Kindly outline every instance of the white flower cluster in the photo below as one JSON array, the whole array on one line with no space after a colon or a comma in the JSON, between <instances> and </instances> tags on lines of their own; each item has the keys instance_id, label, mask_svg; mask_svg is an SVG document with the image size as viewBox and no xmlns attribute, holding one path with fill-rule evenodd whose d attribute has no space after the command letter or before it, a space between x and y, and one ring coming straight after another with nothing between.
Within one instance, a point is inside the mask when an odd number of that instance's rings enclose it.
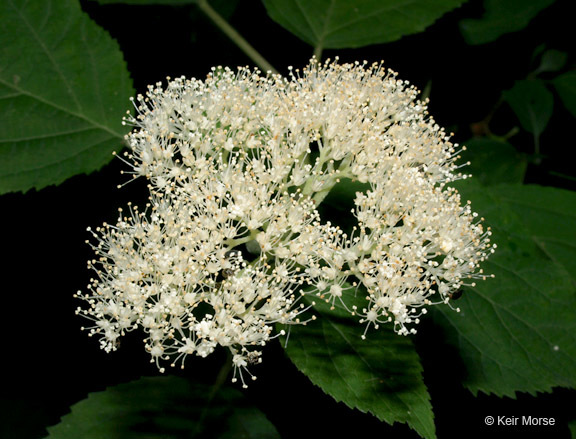
<instances>
[{"instance_id":1,"label":"white flower cluster","mask_svg":"<svg viewBox=\"0 0 576 439\"><path fill-rule=\"evenodd\" d=\"M399 334L413 333L419 317L432 303L448 303L452 294L473 277L483 277L479 264L495 248L468 205L461 206L459 194L445 184L459 177L454 162L457 152L442 129L428 116L425 105L417 100L417 91L380 65L320 63L313 61L304 71L294 71L289 79L278 76L262 76L256 71L215 68L205 81L181 78L149 87L146 96L137 96L137 115L126 120L137 128L127 136L131 151L125 155L135 175L149 179L151 198L144 213L130 206L115 225L105 225L95 230L97 258L88 264L97 272L86 293L77 293L89 306L76 311L94 321L89 333L100 336L102 349L115 351L119 336L140 326L146 331L146 349L162 371L161 360L183 365L187 355L208 356L218 345L230 348L237 377L250 364L260 362L261 347L276 335L273 325L305 323L299 317L308 307L301 301L302 295L316 295L333 304L338 300L368 327L391 321ZM349 237L330 222L321 222L317 208L333 187L351 180L369 184L367 192L357 192L352 212L358 222ZM365 308L347 306L343 292L362 289L367 297Z\"/></svg>"}]
</instances>

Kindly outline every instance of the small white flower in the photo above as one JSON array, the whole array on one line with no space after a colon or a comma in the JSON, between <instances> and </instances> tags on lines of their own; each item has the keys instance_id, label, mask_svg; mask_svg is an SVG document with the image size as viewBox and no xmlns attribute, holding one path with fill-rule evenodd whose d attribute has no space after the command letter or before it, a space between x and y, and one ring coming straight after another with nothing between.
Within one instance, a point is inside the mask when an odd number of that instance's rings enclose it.
<instances>
[{"instance_id":1,"label":"small white flower","mask_svg":"<svg viewBox=\"0 0 576 439\"><path fill-rule=\"evenodd\" d=\"M303 291L348 309L344 292L359 283L367 290L366 308L352 310L369 329L391 321L399 334L410 334L429 304L448 302L452 293L473 278L485 278L478 266L495 248L468 205L462 206L458 193L445 184L460 177L454 161L459 151L428 115L425 104L417 101L417 91L378 65L327 63L321 66L313 60L307 68L288 79L277 76L262 77L257 71L216 69L204 81L180 78L149 87L146 96L137 96L137 115L127 119L136 128L127 138L131 151L125 154L135 175L149 180L151 193L149 207L143 212L132 206L120 213L116 225L105 224L94 231L96 258L87 265L97 272L86 293L77 293L88 305L76 311L94 321L89 334L101 337L101 347L107 351L116 350L118 337L141 326L147 335L145 343L153 361L162 371L161 360L183 365L187 355L208 356L218 345L230 349L236 376L252 364L260 363L261 347L276 336L274 324L298 324L307 307L299 302ZM355 194L353 214L359 222L350 237L330 223L323 223L317 209L332 187L346 178L370 184L367 192Z\"/></svg>"}]
</instances>

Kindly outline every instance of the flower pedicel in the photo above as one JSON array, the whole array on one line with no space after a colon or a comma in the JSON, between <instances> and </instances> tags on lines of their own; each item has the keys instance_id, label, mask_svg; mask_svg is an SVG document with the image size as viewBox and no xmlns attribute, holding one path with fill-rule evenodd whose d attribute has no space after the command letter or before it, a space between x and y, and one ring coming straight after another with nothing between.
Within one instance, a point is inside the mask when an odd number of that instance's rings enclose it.
<instances>
[{"instance_id":1,"label":"flower pedicel","mask_svg":"<svg viewBox=\"0 0 576 439\"><path fill-rule=\"evenodd\" d=\"M146 334L145 347L162 372L164 363L183 366L188 355L208 356L218 345L228 347L233 359L235 381L238 375L244 385L248 365L260 362L262 346L278 335L274 324L306 324L304 295L317 296L333 304L340 302L366 326L359 336L387 321L402 335L416 333L415 326L430 304L447 303L462 285L473 285L473 278L486 278L479 265L495 248L469 204L462 205L458 192L445 184L466 176L456 172L457 149L417 99L417 90L380 65L323 63L313 60L305 70L292 72L289 79L276 75L261 76L258 71L214 68L205 81L181 78L149 87L146 96L137 96L137 117L128 116L126 122L136 127L127 137L131 152L125 153L135 178L142 176L149 180L150 200L144 212L130 205L127 212L121 211L116 225L105 224L94 231L96 258L88 263L96 273L86 292L76 294L88 304L76 310L94 323L86 330L99 337L103 350L115 351L120 335L142 326ZM317 207L335 185L347 178L369 184L368 191L356 193L352 212L358 223L349 236L330 222L322 222ZM350 307L345 302L344 290L361 288L367 299L364 308Z\"/></svg>"}]
</instances>

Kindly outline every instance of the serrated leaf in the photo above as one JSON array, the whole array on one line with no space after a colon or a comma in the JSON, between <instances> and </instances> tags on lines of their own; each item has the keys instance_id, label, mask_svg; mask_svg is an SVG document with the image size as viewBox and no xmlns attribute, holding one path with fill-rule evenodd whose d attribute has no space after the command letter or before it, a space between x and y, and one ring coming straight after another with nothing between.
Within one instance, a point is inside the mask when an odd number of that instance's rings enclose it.
<instances>
[{"instance_id":1,"label":"serrated leaf","mask_svg":"<svg viewBox=\"0 0 576 439\"><path fill-rule=\"evenodd\" d=\"M533 0L529 1L521 0L484 0L484 6L485 12L482 18L478 19L465 19L460 22L460 29L463 36L468 44L476 45L488 43L494 41L504 34L521 30L542 10L552 4L556 0Z\"/></svg>"},{"instance_id":2,"label":"serrated leaf","mask_svg":"<svg viewBox=\"0 0 576 439\"><path fill-rule=\"evenodd\" d=\"M572 71L561 75L552 80L552 83L566 108L570 111L573 116L576 117L576 71Z\"/></svg>"},{"instance_id":3,"label":"serrated leaf","mask_svg":"<svg viewBox=\"0 0 576 439\"><path fill-rule=\"evenodd\" d=\"M317 48L351 48L394 41L404 36L422 31L447 12L461 5L466 0L437 0L433 2L425 0L366 0L361 2L344 0L263 0L270 17L302 40Z\"/></svg>"},{"instance_id":4,"label":"serrated leaf","mask_svg":"<svg viewBox=\"0 0 576 439\"><path fill-rule=\"evenodd\" d=\"M58 184L75 174L92 172L110 161L112 151L122 148L122 138L126 130L121 124L121 119L129 105L128 99L133 93L130 78L117 43L82 12L76 0L49 0L39 1L5 0L0 3L0 112L2 116L0 131L0 193L42 188L49 185Z\"/></svg>"},{"instance_id":5,"label":"serrated leaf","mask_svg":"<svg viewBox=\"0 0 576 439\"><path fill-rule=\"evenodd\" d=\"M492 185L502 183L522 183L526 172L527 164L526 158L516 151L514 147L507 142L485 138L474 138L464 142L466 149L460 153L461 157L460 163L465 163L469 161L471 164L462 169L463 173L470 174L483 185Z\"/></svg>"},{"instance_id":6,"label":"serrated leaf","mask_svg":"<svg viewBox=\"0 0 576 439\"><path fill-rule=\"evenodd\" d=\"M576 387L576 285L567 272L570 256L576 245L575 231L576 225L576 194L558 189L533 186L504 185L489 187L462 185L458 188L465 199L471 199L473 208L486 217L486 223L493 227L493 241L498 244L498 250L483 266L486 273L495 274L496 278L476 282L476 286L466 288L463 299L457 303L463 312L457 313L441 307L435 308L433 314L438 323L447 328L446 333L451 334L450 341L457 348L466 369L464 385L474 393L482 392L513 397L518 392L550 391L555 386ZM548 242L565 242L569 250L563 247L548 248Z\"/></svg>"},{"instance_id":7,"label":"serrated leaf","mask_svg":"<svg viewBox=\"0 0 576 439\"><path fill-rule=\"evenodd\" d=\"M452 341L457 347L467 371L463 384L475 394L481 392L513 397L516 392L528 392L551 391L554 386L574 387L576 368L574 361L576 322L574 293L566 275L551 262L542 260L536 265L533 258L511 257L506 258L502 256L484 265L487 272L495 274L495 279L480 283L474 288L467 288L459 305L463 311L458 314L442 308L437 310L456 333Z\"/></svg>"},{"instance_id":8,"label":"serrated leaf","mask_svg":"<svg viewBox=\"0 0 576 439\"><path fill-rule=\"evenodd\" d=\"M248 404L241 393L233 389L222 388L211 401L209 400L210 388L178 377L147 377L139 380L109 388L104 391L90 394L88 398L72 406L70 414L64 416L59 424L48 428L49 434L48 439L155 439L201 438L263 438L268 439L279 438L277 431L261 412Z\"/></svg>"},{"instance_id":9,"label":"serrated leaf","mask_svg":"<svg viewBox=\"0 0 576 439\"><path fill-rule=\"evenodd\" d=\"M554 101L552 93L548 90L542 81L538 80L519 80L514 83L512 89L508 90L503 93L503 97L509 104L518 118L523 128L538 137L539 137L546 127L552 115L553 111Z\"/></svg>"},{"instance_id":10,"label":"serrated leaf","mask_svg":"<svg viewBox=\"0 0 576 439\"><path fill-rule=\"evenodd\" d=\"M295 365L315 384L337 401L345 403L348 407L369 413L390 424L397 422L406 423L423 437L435 437L435 432L430 398L422 379L422 368L418 356L409 337L396 335L390 327L383 327L368 334L364 341L361 337L365 329L339 304L331 311L330 306L321 301L314 308L320 312L320 318L303 326L298 325L291 328L291 333L286 352ZM344 292L345 300L348 305L358 301L361 309L363 301L355 298L352 291Z\"/></svg>"}]
</instances>

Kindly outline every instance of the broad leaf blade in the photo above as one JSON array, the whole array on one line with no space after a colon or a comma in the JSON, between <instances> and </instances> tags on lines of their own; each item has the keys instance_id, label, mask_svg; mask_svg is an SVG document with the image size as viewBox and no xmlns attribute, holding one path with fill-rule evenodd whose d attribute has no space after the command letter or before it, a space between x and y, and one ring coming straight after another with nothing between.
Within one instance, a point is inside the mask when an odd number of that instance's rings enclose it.
<instances>
[{"instance_id":1,"label":"broad leaf blade","mask_svg":"<svg viewBox=\"0 0 576 439\"><path fill-rule=\"evenodd\" d=\"M301 39L315 47L326 48L351 48L394 41L404 36L422 31L447 12L461 5L466 0L439 0L432 2L425 0L367 0L360 2L353 2L346 0L263 0L270 17Z\"/></svg>"},{"instance_id":2,"label":"broad leaf blade","mask_svg":"<svg viewBox=\"0 0 576 439\"><path fill-rule=\"evenodd\" d=\"M576 286L576 192L555 188L532 185L533 186L504 186L492 188L492 193L514 213L528 232L529 236L545 255L556 264L563 267L571 276Z\"/></svg>"},{"instance_id":3,"label":"broad leaf blade","mask_svg":"<svg viewBox=\"0 0 576 439\"><path fill-rule=\"evenodd\" d=\"M539 137L546 127L552 115L554 102L552 93L548 90L542 81L538 80L518 80L511 89L504 92L503 97L509 103L524 129Z\"/></svg>"},{"instance_id":4,"label":"broad leaf blade","mask_svg":"<svg viewBox=\"0 0 576 439\"><path fill-rule=\"evenodd\" d=\"M517 152L513 146L506 142L484 138L474 138L464 143L467 149L461 152L461 163L465 163L469 161L470 165L462 169L462 172L470 174L481 183L484 185L492 185L502 183L522 183L523 181L527 166L526 158Z\"/></svg>"},{"instance_id":5,"label":"broad leaf blade","mask_svg":"<svg viewBox=\"0 0 576 439\"><path fill-rule=\"evenodd\" d=\"M390 327L382 327L376 331L369 331L365 340L360 339L364 328L340 306L331 311L328 305L322 302L314 307L321 312L319 319L304 326L295 326L291 328L290 338L286 351L291 360L312 382L337 401L344 402L347 406L369 413L390 424L397 422L406 423L423 437L435 437L435 432L430 398L422 379L422 368L417 354L409 337L397 336ZM345 294L347 304L353 303L356 299L352 293Z\"/></svg>"},{"instance_id":6,"label":"broad leaf blade","mask_svg":"<svg viewBox=\"0 0 576 439\"><path fill-rule=\"evenodd\" d=\"M513 397L516 392L526 392L551 391L554 386L572 387L576 385L576 366L574 358L576 351L576 323L574 291L565 273L549 261L541 260L536 264L534 259L515 256L501 257L484 265L486 271L495 274L496 278L480 283L474 288L467 288L459 307L463 310L460 314L444 308L437 308L444 318L443 324L448 324L455 333L452 342L456 344L466 368L466 377L463 384L476 395L479 391Z\"/></svg>"},{"instance_id":7,"label":"broad leaf blade","mask_svg":"<svg viewBox=\"0 0 576 439\"><path fill-rule=\"evenodd\" d=\"M488 43L494 41L504 34L521 30L542 10L552 4L556 0L533 0L529 1L521 0L484 0L485 15L479 19L465 19L460 22L460 28L463 35L468 44L476 45Z\"/></svg>"},{"instance_id":8,"label":"broad leaf blade","mask_svg":"<svg viewBox=\"0 0 576 439\"><path fill-rule=\"evenodd\" d=\"M27 2L22 0L7 0L0 3L0 111L2 115L0 141L0 192L21 191L60 183L75 174L92 172L111 160L113 151L120 149L125 129L121 124L121 119L129 105L128 99L133 93L130 78L117 43L82 12L76 0L52 0Z\"/></svg>"},{"instance_id":9,"label":"broad leaf blade","mask_svg":"<svg viewBox=\"0 0 576 439\"><path fill-rule=\"evenodd\" d=\"M576 243L574 232L576 225L575 194L557 189L532 186L514 186L506 185L483 188L465 185L460 187L463 198L472 199L474 210L485 216L494 231L493 240L500 245L496 253L483 266L486 273L495 274L496 278L477 282L476 287L466 288L463 300L457 304L463 310L460 314L438 306L433 313L440 324L447 327L446 333L453 335L450 342L457 347L467 372L464 383L473 393L482 392L510 396L519 391L532 393L551 390L555 386L576 387L576 293L574 283L567 271L570 254L563 247L553 248L552 260L540 242L563 240L572 248Z\"/></svg>"},{"instance_id":10,"label":"broad leaf blade","mask_svg":"<svg viewBox=\"0 0 576 439\"><path fill-rule=\"evenodd\" d=\"M49 428L49 439L132 439L161 438L165 439L194 438L263 438L268 439L279 438L277 431L261 412L247 404L241 393L233 389L223 389L209 402L210 387L195 385L185 379L174 377L146 378L109 388L104 391L90 394L88 398L72 406L71 413L64 416L59 424Z\"/></svg>"}]
</instances>

